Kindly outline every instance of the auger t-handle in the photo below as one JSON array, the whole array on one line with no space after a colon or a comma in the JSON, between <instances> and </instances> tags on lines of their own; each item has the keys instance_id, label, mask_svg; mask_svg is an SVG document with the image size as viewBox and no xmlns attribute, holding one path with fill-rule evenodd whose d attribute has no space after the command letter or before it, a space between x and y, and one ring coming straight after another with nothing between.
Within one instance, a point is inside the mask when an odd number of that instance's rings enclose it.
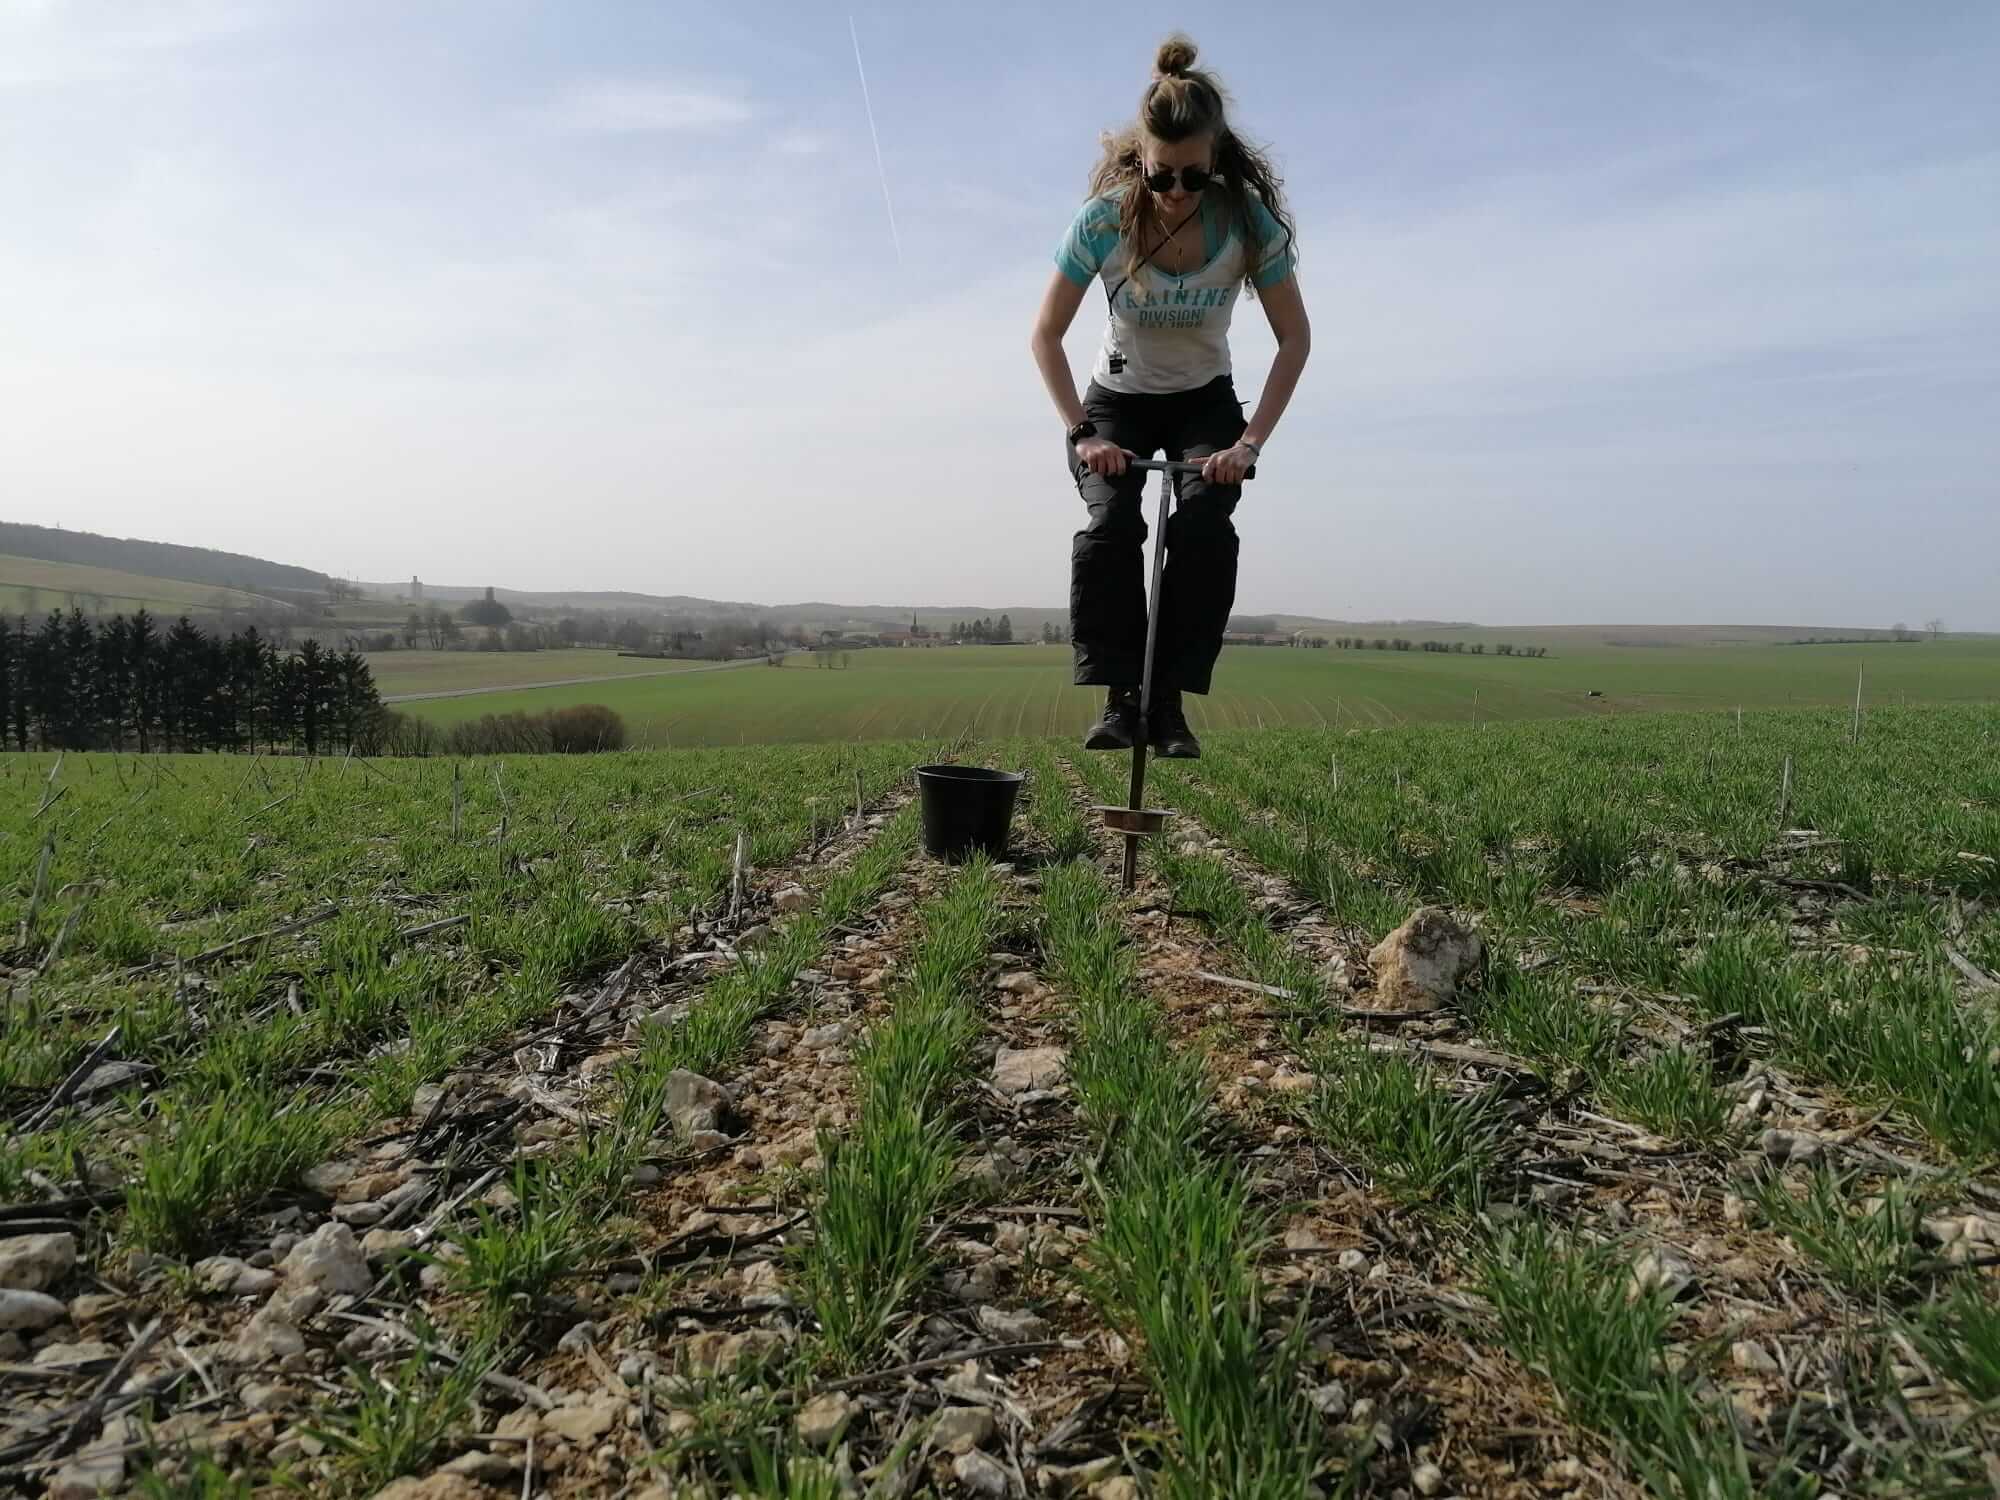
<instances>
[{"instance_id":1,"label":"auger t-handle","mask_svg":"<svg viewBox=\"0 0 2000 1500\"><path fill-rule=\"evenodd\" d=\"M1130 469L1159 472L1170 475L1177 474L1200 474L1202 467L1201 462L1146 459L1128 459L1126 467ZM1243 476L1246 481L1256 476L1256 469L1253 464Z\"/></svg>"}]
</instances>

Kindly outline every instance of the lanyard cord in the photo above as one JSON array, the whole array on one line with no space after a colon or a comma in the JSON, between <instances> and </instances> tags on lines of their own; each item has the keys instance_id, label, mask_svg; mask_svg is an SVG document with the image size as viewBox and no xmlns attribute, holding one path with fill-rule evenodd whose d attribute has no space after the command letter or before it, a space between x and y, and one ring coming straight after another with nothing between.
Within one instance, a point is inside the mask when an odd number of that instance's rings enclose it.
<instances>
[{"instance_id":1,"label":"lanyard cord","mask_svg":"<svg viewBox=\"0 0 2000 1500\"><path fill-rule=\"evenodd\" d=\"M1132 262L1135 269L1139 263L1146 261L1172 241L1185 226L1194 220L1202 211L1202 205L1197 203L1196 207L1171 230L1162 239L1152 252ZM1115 298L1130 279L1130 271L1116 285L1107 291L1107 313L1115 318ZM1185 273L1181 273L1184 281Z\"/></svg>"}]
</instances>

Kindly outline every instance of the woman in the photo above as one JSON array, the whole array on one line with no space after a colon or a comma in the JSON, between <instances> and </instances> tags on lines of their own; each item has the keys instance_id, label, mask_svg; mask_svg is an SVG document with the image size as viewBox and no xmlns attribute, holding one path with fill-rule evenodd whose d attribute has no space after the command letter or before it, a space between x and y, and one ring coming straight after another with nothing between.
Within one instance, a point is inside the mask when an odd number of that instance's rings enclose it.
<instances>
[{"instance_id":1,"label":"woman","mask_svg":"<svg viewBox=\"0 0 2000 1500\"><path fill-rule=\"evenodd\" d=\"M1255 463L1293 392L1309 350L1310 328L1294 273L1294 228L1268 158L1232 133L1218 79L1195 68L1196 46L1178 33L1162 44L1135 123L1106 139L1084 203L1061 246L1030 340L1034 357L1066 430L1070 469L1089 514L1073 543L1071 615L1075 683L1108 688L1106 706L1084 742L1089 749L1129 748L1142 732L1162 756L1198 757L1180 695L1207 692L1234 596L1238 541L1231 519L1244 474ZM1138 723L1145 640L1143 474L1127 463L1163 450L1169 459L1202 462L1201 474L1182 478L1168 532L1150 724ZM1261 302L1279 345L1258 405L1247 422L1233 386L1227 332L1234 301L1246 285ZM1109 315L1089 387L1079 401L1062 341L1092 280L1102 277Z\"/></svg>"}]
</instances>

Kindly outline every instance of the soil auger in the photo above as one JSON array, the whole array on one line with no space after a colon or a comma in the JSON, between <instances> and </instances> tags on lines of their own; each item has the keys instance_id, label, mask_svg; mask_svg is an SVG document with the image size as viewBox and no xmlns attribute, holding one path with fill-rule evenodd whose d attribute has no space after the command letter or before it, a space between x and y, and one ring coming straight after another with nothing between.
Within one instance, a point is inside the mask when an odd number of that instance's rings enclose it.
<instances>
[{"instance_id":1,"label":"soil auger","mask_svg":"<svg viewBox=\"0 0 2000 1500\"><path fill-rule=\"evenodd\" d=\"M1157 637L1169 515L1176 495L1176 476L1201 473L1201 462L1145 459L1128 460L1127 468L1161 473L1158 522L1154 532L1153 555L1148 600L1148 615L1141 688L1139 732L1134 736L1128 805L1097 805L1106 826L1125 835L1122 881L1123 890L1130 892L1136 887L1139 841L1163 830L1171 813L1169 809L1144 807L1144 792ZM1254 466L1245 475L1246 480L1255 476Z\"/></svg>"}]
</instances>

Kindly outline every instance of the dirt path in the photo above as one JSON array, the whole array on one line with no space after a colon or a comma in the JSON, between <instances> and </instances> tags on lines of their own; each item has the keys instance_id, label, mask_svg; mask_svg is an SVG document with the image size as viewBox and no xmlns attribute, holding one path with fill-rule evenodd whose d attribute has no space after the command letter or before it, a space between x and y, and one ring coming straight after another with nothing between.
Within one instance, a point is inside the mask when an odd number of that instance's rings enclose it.
<instances>
[{"instance_id":1,"label":"dirt path","mask_svg":"<svg viewBox=\"0 0 2000 1500\"><path fill-rule=\"evenodd\" d=\"M760 656L753 658L683 667L672 670L575 677L528 683L502 684L470 688L385 695L381 701L387 705L426 700L449 699L497 693L506 693L565 686L634 681L667 676L687 675L766 664L768 657Z\"/></svg>"}]
</instances>

